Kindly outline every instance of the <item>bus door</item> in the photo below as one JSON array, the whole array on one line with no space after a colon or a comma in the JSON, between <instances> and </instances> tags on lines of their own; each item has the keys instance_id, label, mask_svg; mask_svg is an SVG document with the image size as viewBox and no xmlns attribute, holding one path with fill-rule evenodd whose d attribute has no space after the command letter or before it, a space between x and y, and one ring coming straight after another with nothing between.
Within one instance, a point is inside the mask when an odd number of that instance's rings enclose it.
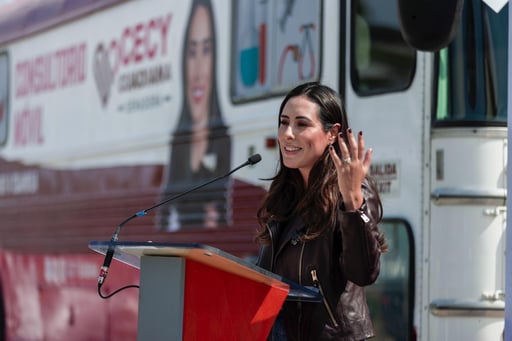
<instances>
[{"instance_id":1,"label":"bus door","mask_svg":"<svg viewBox=\"0 0 512 341\"><path fill-rule=\"evenodd\" d=\"M347 28L340 31L345 34L346 52L340 58L349 61L339 63L347 66L344 78L340 76L340 90L344 95L351 128L355 132L363 131L366 147L374 150L372 158L371 174L378 184L384 207L384 220L381 225L390 246L390 252L381 256L381 272L376 284L367 289L373 321L378 339L411 340L413 335L414 281L421 281L421 272L415 264L415 252L420 252L422 234L421 225L424 218L422 206L428 196L424 188L426 174L425 159L428 152L424 142L429 138L425 115L430 90L425 85L429 77L425 69L432 58L425 54L419 54L403 40L400 30L396 0L375 1L371 0L357 0L346 3Z\"/></svg>"},{"instance_id":2,"label":"bus door","mask_svg":"<svg viewBox=\"0 0 512 341\"><path fill-rule=\"evenodd\" d=\"M450 45L436 54L437 66L435 76L435 106L433 111L430 179L431 183L429 266L429 317L430 339L499 340L503 331L505 274L505 227L507 143L506 119L507 115L508 5L496 12L481 1L465 1L456 36Z\"/></svg>"}]
</instances>

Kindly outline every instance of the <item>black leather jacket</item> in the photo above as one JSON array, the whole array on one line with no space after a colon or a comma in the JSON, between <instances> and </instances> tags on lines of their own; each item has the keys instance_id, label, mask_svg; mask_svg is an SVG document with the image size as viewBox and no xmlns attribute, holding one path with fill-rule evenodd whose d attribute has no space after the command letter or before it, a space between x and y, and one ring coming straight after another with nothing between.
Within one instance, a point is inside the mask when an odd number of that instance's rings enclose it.
<instances>
[{"instance_id":1,"label":"black leather jacket","mask_svg":"<svg viewBox=\"0 0 512 341\"><path fill-rule=\"evenodd\" d=\"M374 336L373 328L366 300L364 286L372 284L378 277L380 266L379 230L377 224L379 217L378 202L375 195L365 183L363 187L365 202L359 210L348 212L339 207L338 225L321 236L312 240L304 242L298 240L297 235L304 232L305 226L299 223L298 233L293 228L284 239L278 235L284 227L275 222L268 224L272 242L270 246L261 246L258 263L259 266L282 276L303 286L317 286L323 295L323 303L297 302L284 302L280 315L286 331L287 340L339 340L348 341L365 339Z\"/></svg>"}]
</instances>

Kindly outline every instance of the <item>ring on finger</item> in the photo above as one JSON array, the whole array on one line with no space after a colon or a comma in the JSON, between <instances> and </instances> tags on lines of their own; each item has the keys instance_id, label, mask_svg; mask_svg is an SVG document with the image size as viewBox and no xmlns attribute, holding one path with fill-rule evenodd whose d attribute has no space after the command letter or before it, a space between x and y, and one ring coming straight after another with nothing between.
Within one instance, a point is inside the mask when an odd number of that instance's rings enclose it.
<instances>
[{"instance_id":1,"label":"ring on finger","mask_svg":"<svg viewBox=\"0 0 512 341\"><path fill-rule=\"evenodd\" d=\"M351 163L352 160L351 157L346 157L348 158L345 158L341 161L345 164L347 164Z\"/></svg>"}]
</instances>

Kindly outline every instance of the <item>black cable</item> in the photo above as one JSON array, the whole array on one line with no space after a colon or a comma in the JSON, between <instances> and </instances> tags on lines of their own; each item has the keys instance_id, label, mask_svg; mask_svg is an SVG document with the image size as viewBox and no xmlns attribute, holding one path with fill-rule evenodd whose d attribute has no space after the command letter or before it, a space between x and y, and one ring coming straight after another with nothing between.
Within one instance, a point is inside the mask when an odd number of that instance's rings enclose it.
<instances>
[{"instance_id":1,"label":"black cable","mask_svg":"<svg viewBox=\"0 0 512 341\"><path fill-rule=\"evenodd\" d=\"M103 295L101 292L101 289L102 285L98 285L98 292L99 296L103 299L107 299L122 291L126 289L133 288L140 288L140 286L138 285L128 285L120 288L107 295Z\"/></svg>"}]
</instances>

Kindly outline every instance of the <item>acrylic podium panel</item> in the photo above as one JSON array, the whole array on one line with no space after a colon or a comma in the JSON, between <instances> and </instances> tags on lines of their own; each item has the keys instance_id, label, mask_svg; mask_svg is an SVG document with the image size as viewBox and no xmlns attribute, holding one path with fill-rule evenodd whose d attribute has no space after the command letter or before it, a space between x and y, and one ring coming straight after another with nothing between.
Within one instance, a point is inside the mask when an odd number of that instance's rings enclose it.
<instances>
[{"instance_id":1,"label":"acrylic podium panel","mask_svg":"<svg viewBox=\"0 0 512 341\"><path fill-rule=\"evenodd\" d=\"M119 242L111 244L115 246L115 259L140 269L139 317L138 326L138 340L265 340L284 301L288 300L319 301L320 297L315 289L302 287L255 265L215 248L198 244L185 244L138 242ZM89 247L94 251L105 254L111 242L90 242Z\"/></svg>"}]
</instances>

